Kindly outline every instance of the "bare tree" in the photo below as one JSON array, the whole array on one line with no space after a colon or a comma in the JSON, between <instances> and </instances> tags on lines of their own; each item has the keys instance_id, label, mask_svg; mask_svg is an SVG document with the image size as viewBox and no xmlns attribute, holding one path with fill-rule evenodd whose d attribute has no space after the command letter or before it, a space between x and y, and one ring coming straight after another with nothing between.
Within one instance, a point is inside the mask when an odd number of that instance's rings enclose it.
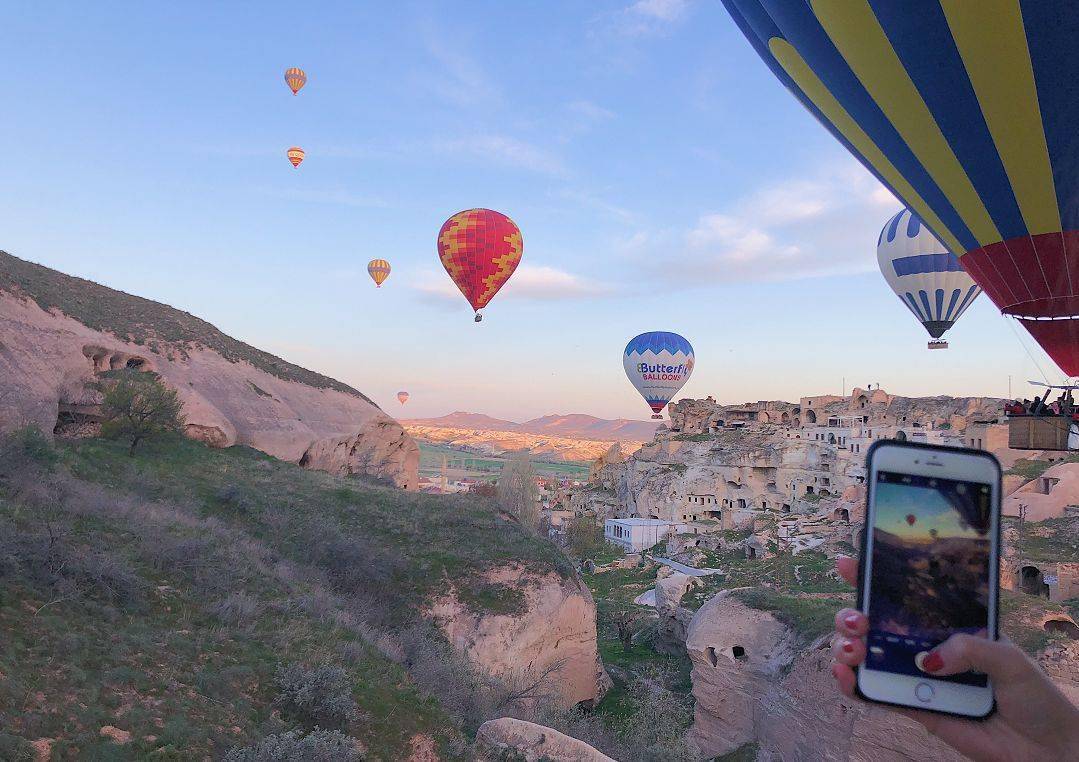
<instances>
[{"instance_id":1,"label":"bare tree","mask_svg":"<svg viewBox=\"0 0 1079 762\"><path fill-rule=\"evenodd\" d=\"M521 452L504 463L496 488L496 494L499 505L506 511L518 517L522 524L534 529L540 526L540 508L534 470L528 452Z\"/></svg>"},{"instance_id":2,"label":"bare tree","mask_svg":"<svg viewBox=\"0 0 1079 762\"><path fill-rule=\"evenodd\" d=\"M624 652L628 652L632 649L634 637L643 629L644 617L640 609L633 605L621 603L611 603L600 610L600 617L616 635L622 646Z\"/></svg>"},{"instance_id":3,"label":"bare tree","mask_svg":"<svg viewBox=\"0 0 1079 762\"><path fill-rule=\"evenodd\" d=\"M96 387L103 395L101 409L105 420L102 426L102 434L107 437L122 438L130 441L129 453L133 455L138 444L143 441L163 434L179 432L183 426L182 404L175 389L168 388L155 374L124 370L117 376L98 383Z\"/></svg>"}]
</instances>

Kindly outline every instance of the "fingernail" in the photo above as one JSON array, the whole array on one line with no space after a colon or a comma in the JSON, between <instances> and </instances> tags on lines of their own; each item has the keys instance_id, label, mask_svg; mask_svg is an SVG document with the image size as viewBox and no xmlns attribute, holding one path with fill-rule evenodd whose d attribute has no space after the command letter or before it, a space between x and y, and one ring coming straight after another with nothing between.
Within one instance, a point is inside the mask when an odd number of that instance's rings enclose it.
<instances>
[{"instance_id":1,"label":"fingernail","mask_svg":"<svg viewBox=\"0 0 1079 762\"><path fill-rule=\"evenodd\" d=\"M856 629L859 623L860 619L859 614L851 614L844 617L843 621L846 626L851 629Z\"/></svg>"},{"instance_id":2,"label":"fingernail","mask_svg":"<svg viewBox=\"0 0 1079 762\"><path fill-rule=\"evenodd\" d=\"M854 643L850 640L844 640L841 647L843 652L850 654L854 652Z\"/></svg>"},{"instance_id":3,"label":"fingernail","mask_svg":"<svg viewBox=\"0 0 1079 762\"><path fill-rule=\"evenodd\" d=\"M922 668L927 672L935 672L941 669L944 665L943 660L939 653L934 651L928 654L923 661Z\"/></svg>"}]
</instances>

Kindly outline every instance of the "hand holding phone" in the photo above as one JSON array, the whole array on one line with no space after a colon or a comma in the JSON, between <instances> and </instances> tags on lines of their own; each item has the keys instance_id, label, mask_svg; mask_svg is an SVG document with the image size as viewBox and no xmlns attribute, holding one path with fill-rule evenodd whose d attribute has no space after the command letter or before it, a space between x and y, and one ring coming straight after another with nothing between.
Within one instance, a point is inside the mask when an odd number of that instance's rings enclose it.
<instances>
[{"instance_id":1,"label":"hand holding phone","mask_svg":"<svg viewBox=\"0 0 1079 762\"><path fill-rule=\"evenodd\" d=\"M1038 760L1079 760L1079 709L1067 699L1037 664L1006 639L996 641L960 634L950 638L934 650L943 662L938 674L950 674L975 670L988 674L994 686L997 710L992 716L980 721L928 711L906 710L908 716L924 725L927 730L964 755L975 761L1007 759ZM864 638L869 628L869 621L862 612L848 607L836 613L836 637L833 641L833 675L841 692L850 698L856 691L856 669L864 662L867 652ZM857 559L841 556L836 561L837 573L852 586L858 584L859 572Z\"/></svg>"},{"instance_id":2,"label":"hand holding phone","mask_svg":"<svg viewBox=\"0 0 1079 762\"><path fill-rule=\"evenodd\" d=\"M993 685L983 672L968 671L942 676L934 649L957 632L990 640L997 640L998 563L1000 528L1000 466L992 455L982 451L928 446L889 441L876 443L868 453L867 474L869 487L858 594L860 608L868 617L865 660L857 672L857 693L867 700L981 719L994 711Z\"/></svg>"}]
</instances>

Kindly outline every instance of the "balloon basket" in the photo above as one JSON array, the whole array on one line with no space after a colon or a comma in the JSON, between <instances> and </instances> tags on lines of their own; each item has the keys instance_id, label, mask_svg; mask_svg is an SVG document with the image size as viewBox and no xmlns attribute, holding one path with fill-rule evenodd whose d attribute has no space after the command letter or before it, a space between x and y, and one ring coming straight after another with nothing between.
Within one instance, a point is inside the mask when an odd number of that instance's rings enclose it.
<instances>
[{"instance_id":1,"label":"balloon basket","mask_svg":"<svg viewBox=\"0 0 1079 762\"><path fill-rule=\"evenodd\" d=\"M928 342L927 348L931 350L947 349L949 346L948 342L944 340L936 340Z\"/></svg>"},{"instance_id":2,"label":"balloon basket","mask_svg":"<svg viewBox=\"0 0 1079 762\"><path fill-rule=\"evenodd\" d=\"M474 318L474 322L478 323L482 321L483 317L479 312L477 312Z\"/></svg>"},{"instance_id":3,"label":"balloon basket","mask_svg":"<svg viewBox=\"0 0 1079 762\"><path fill-rule=\"evenodd\" d=\"M660 414L654 414L650 417L655 420L662 420L663 416Z\"/></svg>"}]
</instances>

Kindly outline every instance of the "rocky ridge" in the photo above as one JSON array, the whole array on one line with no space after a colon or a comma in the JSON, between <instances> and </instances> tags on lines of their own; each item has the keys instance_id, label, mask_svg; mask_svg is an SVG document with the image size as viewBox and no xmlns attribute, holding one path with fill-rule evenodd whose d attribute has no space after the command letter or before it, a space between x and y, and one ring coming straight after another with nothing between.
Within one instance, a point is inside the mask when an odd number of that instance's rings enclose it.
<instances>
[{"instance_id":1,"label":"rocky ridge","mask_svg":"<svg viewBox=\"0 0 1079 762\"><path fill-rule=\"evenodd\" d=\"M279 458L338 473L376 476L408 490L418 486L419 449L399 424L358 391L243 344L187 313L28 263L0 251L0 431L28 424L47 432L69 435L92 432L99 421L99 396L90 385L104 374L122 369L155 373L178 393L184 404L185 434L215 447L247 445Z\"/></svg>"}]
</instances>

